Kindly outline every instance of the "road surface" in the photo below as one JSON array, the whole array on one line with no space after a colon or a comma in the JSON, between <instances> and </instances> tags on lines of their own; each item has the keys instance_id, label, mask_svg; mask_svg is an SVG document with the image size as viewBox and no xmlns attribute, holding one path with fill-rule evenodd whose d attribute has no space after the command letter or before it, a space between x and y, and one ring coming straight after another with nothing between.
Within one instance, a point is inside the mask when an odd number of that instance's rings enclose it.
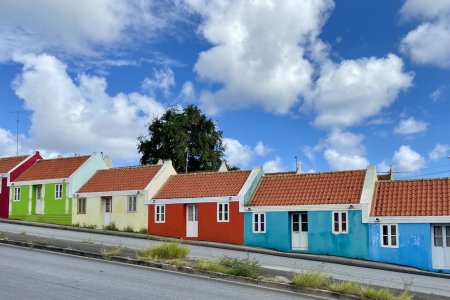
<instances>
[{"instance_id":1,"label":"road surface","mask_svg":"<svg viewBox=\"0 0 450 300\"><path fill-rule=\"evenodd\" d=\"M450 279L440 278L374 269L329 263L324 263L302 259L276 256L215 248L199 246L190 246L190 256L196 258L220 258L224 256L244 258L247 257L253 258L259 261L263 267L270 268L276 270L300 272L304 270L319 269L339 280L348 280L361 283L401 289L408 285L410 290L425 293L433 293L437 295L450 296ZM0 231L15 233L21 233L26 232L26 234L50 238L83 242L89 241L99 243L108 246L120 245L132 249L142 249L147 246L157 244L161 242L133 238L73 231L38 227L4 223L0 223Z\"/></svg>"},{"instance_id":2,"label":"road surface","mask_svg":"<svg viewBox=\"0 0 450 300\"><path fill-rule=\"evenodd\" d=\"M301 296L297 294L233 283L200 277L109 262L10 246L0 245L0 274L0 299L200 299L271 299L319 299L306 296Z\"/></svg>"}]
</instances>

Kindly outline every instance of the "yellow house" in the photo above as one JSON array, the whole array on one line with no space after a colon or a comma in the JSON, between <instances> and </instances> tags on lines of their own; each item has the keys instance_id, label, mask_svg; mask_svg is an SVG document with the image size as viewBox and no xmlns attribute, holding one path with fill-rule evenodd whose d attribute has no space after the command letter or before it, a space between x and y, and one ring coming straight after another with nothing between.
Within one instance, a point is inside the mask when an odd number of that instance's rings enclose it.
<instances>
[{"instance_id":1,"label":"yellow house","mask_svg":"<svg viewBox=\"0 0 450 300\"><path fill-rule=\"evenodd\" d=\"M128 167L114 168L98 171L75 193L75 200L73 204L72 219L72 224L78 224L81 226L92 226L96 228L116 228L120 230L135 231L147 231L148 221L148 209L144 202L151 198L167 180L170 175L177 174L174 169L170 160L154 165L149 165Z\"/></svg>"}]
</instances>

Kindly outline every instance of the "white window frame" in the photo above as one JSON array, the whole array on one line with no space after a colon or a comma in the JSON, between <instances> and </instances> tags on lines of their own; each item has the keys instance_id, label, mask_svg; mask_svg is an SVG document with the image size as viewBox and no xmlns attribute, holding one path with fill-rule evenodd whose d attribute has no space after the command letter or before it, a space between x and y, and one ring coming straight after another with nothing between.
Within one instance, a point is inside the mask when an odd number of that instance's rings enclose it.
<instances>
[{"instance_id":1,"label":"white window frame","mask_svg":"<svg viewBox=\"0 0 450 300\"><path fill-rule=\"evenodd\" d=\"M267 224L266 213L253 213L252 218L252 229L253 233L266 233ZM263 216L263 218L260 217ZM263 221L260 220L263 219Z\"/></svg>"},{"instance_id":2,"label":"white window frame","mask_svg":"<svg viewBox=\"0 0 450 300\"><path fill-rule=\"evenodd\" d=\"M332 211L332 230L333 234L348 234L349 230L349 225L348 212L346 211ZM338 214L338 221L337 219L338 225L338 230L336 230L335 225L335 214ZM346 224L346 228L347 229L343 230L343 215L345 215Z\"/></svg>"},{"instance_id":3,"label":"white window frame","mask_svg":"<svg viewBox=\"0 0 450 300\"><path fill-rule=\"evenodd\" d=\"M59 200L63 198L63 186L60 182L60 184L55 184L55 199Z\"/></svg>"},{"instance_id":4,"label":"white window frame","mask_svg":"<svg viewBox=\"0 0 450 300\"><path fill-rule=\"evenodd\" d=\"M217 203L217 222L229 222L230 216L230 207L229 203Z\"/></svg>"},{"instance_id":5,"label":"white window frame","mask_svg":"<svg viewBox=\"0 0 450 300\"><path fill-rule=\"evenodd\" d=\"M155 214L154 218L155 223L165 223L166 218L165 217L166 213L166 209L164 204L158 204L156 205L155 206Z\"/></svg>"},{"instance_id":6,"label":"white window frame","mask_svg":"<svg viewBox=\"0 0 450 300\"><path fill-rule=\"evenodd\" d=\"M21 188L20 186L18 187L14 187L14 192L13 201L20 201L21 199Z\"/></svg>"},{"instance_id":7,"label":"white window frame","mask_svg":"<svg viewBox=\"0 0 450 300\"><path fill-rule=\"evenodd\" d=\"M137 211L137 196L135 195L129 195L127 198L127 212L130 213L136 213ZM130 201L133 201L135 205L131 204L131 210L130 207Z\"/></svg>"},{"instance_id":8,"label":"white window frame","mask_svg":"<svg viewBox=\"0 0 450 300\"><path fill-rule=\"evenodd\" d=\"M381 247L386 248L398 248L399 246L399 237L398 224L380 224L380 241ZM384 243L383 227L385 227L386 225L388 229L386 237L387 236L388 238L388 243L386 246ZM392 237L395 236L396 241L396 245L392 245ZM394 235L392 235L392 227L395 227L396 234Z\"/></svg>"},{"instance_id":9,"label":"white window frame","mask_svg":"<svg viewBox=\"0 0 450 300\"><path fill-rule=\"evenodd\" d=\"M77 198L77 214L86 214L86 198ZM83 211L80 210L80 206L81 207L83 206ZM84 205L79 205L81 204L79 203L84 202Z\"/></svg>"}]
</instances>

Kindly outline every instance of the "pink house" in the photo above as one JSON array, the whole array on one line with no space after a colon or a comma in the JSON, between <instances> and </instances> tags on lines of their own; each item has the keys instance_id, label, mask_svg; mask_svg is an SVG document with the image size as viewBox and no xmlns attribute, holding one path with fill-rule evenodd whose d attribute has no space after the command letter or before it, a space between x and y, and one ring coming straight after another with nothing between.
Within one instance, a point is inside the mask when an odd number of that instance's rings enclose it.
<instances>
[{"instance_id":1,"label":"pink house","mask_svg":"<svg viewBox=\"0 0 450 300\"><path fill-rule=\"evenodd\" d=\"M14 180L34 164L38 160L42 158L37 150L36 152L28 156L22 156L8 157L0 158L0 218L8 218L9 210L9 197L10 183Z\"/></svg>"}]
</instances>

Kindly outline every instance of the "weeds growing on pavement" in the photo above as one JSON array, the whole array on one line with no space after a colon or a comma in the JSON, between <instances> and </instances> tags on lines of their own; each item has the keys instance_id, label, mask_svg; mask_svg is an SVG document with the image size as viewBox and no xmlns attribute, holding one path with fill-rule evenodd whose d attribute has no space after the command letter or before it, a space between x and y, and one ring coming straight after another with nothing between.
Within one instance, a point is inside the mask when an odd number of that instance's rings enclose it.
<instances>
[{"instance_id":1,"label":"weeds growing on pavement","mask_svg":"<svg viewBox=\"0 0 450 300\"><path fill-rule=\"evenodd\" d=\"M140 228L138 232L142 234L147 234L148 232L147 228L141 228L141 230Z\"/></svg>"},{"instance_id":2,"label":"weeds growing on pavement","mask_svg":"<svg viewBox=\"0 0 450 300\"><path fill-rule=\"evenodd\" d=\"M260 275L260 265L258 261L248 258L244 259L225 257L217 261L205 260L207 259L198 260L193 266L194 269L223 273L232 275L245 277L252 278L258 278Z\"/></svg>"},{"instance_id":3,"label":"weeds growing on pavement","mask_svg":"<svg viewBox=\"0 0 450 300\"><path fill-rule=\"evenodd\" d=\"M134 230L132 226L127 226L122 230L125 232L135 233L134 232Z\"/></svg>"},{"instance_id":4,"label":"weeds growing on pavement","mask_svg":"<svg viewBox=\"0 0 450 300\"><path fill-rule=\"evenodd\" d=\"M108 225L103 226L104 231L105 230L114 231L118 231L118 229L114 222L112 222Z\"/></svg>"},{"instance_id":5,"label":"weeds growing on pavement","mask_svg":"<svg viewBox=\"0 0 450 300\"><path fill-rule=\"evenodd\" d=\"M100 252L101 256L104 258L109 258L113 256L119 256L121 254L122 248L120 245L118 246L116 246L109 250L103 247Z\"/></svg>"},{"instance_id":6,"label":"weeds growing on pavement","mask_svg":"<svg viewBox=\"0 0 450 300\"><path fill-rule=\"evenodd\" d=\"M146 260L153 259L183 259L188 255L190 250L188 246L178 243L170 242L166 242L159 245L147 247L140 251L139 258Z\"/></svg>"},{"instance_id":7,"label":"weeds growing on pavement","mask_svg":"<svg viewBox=\"0 0 450 300\"><path fill-rule=\"evenodd\" d=\"M302 288L304 288L325 289L331 281L331 277L326 275L320 270L308 270L310 271L305 271L301 273L295 274L292 278L292 282L293 284Z\"/></svg>"}]
</instances>

